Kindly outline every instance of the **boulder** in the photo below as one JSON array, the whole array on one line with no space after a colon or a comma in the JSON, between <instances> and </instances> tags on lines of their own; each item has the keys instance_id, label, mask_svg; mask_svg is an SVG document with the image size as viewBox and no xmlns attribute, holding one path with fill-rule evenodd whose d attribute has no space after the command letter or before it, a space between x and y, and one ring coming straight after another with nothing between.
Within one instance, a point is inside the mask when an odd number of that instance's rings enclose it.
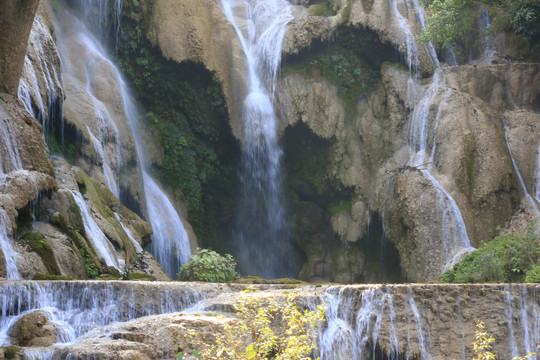
<instances>
[{"instance_id":1,"label":"boulder","mask_svg":"<svg viewBox=\"0 0 540 360\"><path fill-rule=\"evenodd\" d=\"M10 335L14 340L14 344L17 345L26 347L33 346L49 346L57 341L57 329L49 320L48 312L39 310L38 311L34 311L24 315L16 321L10 330Z\"/></svg>"}]
</instances>

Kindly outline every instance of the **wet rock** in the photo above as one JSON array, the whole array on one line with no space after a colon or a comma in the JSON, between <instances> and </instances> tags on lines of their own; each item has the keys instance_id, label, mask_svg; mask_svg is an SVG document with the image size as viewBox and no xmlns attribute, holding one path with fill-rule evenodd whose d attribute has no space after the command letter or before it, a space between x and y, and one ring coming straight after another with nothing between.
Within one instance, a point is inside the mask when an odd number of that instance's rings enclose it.
<instances>
[{"instance_id":1,"label":"wet rock","mask_svg":"<svg viewBox=\"0 0 540 360\"><path fill-rule=\"evenodd\" d=\"M49 321L48 314L44 311L34 311L23 316L14 324L10 331L10 335L14 340L14 344L21 346L49 346L56 342L57 336L57 331L54 325Z\"/></svg>"}]
</instances>

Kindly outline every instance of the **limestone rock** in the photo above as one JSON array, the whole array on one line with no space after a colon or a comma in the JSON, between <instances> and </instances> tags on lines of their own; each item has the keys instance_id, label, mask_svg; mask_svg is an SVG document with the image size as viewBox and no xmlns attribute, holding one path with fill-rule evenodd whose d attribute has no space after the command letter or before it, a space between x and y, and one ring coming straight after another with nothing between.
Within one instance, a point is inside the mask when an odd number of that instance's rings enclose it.
<instances>
[{"instance_id":1,"label":"limestone rock","mask_svg":"<svg viewBox=\"0 0 540 360\"><path fill-rule=\"evenodd\" d=\"M242 49L234 29L218 6L217 2L210 0L190 0L179 2L172 0L158 0L153 4L151 13L144 15L151 20L147 36L153 45L158 46L165 57L179 63L190 61L203 64L206 68L215 74L216 80L220 83L227 102L234 135L242 139L242 125L240 121L240 108L238 107L246 96L243 77L246 72L244 56Z\"/></svg>"},{"instance_id":2,"label":"limestone rock","mask_svg":"<svg viewBox=\"0 0 540 360\"><path fill-rule=\"evenodd\" d=\"M49 320L48 314L44 311L34 311L22 316L12 327L10 331L10 336L15 340L15 344L21 346L49 346L56 342L57 338L57 331L54 325Z\"/></svg>"},{"instance_id":3,"label":"limestone rock","mask_svg":"<svg viewBox=\"0 0 540 360\"><path fill-rule=\"evenodd\" d=\"M26 46L35 13L40 0L24 0L15 2L3 2L0 6L0 92L6 92L16 96L26 51Z\"/></svg>"}]
</instances>

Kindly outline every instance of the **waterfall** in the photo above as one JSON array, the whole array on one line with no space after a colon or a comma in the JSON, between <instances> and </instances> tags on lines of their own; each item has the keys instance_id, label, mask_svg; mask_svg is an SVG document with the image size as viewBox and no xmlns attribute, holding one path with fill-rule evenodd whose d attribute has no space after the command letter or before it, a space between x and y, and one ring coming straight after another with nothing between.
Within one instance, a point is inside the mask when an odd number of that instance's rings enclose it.
<instances>
[{"instance_id":1,"label":"waterfall","mask_svg":"<svg viewBox=\"0 0 540 360\"><path fill-rule=\"evenodd\" d=\"M17 142L10 120L0 105L0 192L4 185L6 178L11 172L22 169L22 165ZM18 255L13 246L11 238L11 221L2 206L0 206L0 247L2 251L6 266L6 277L9 279L19 279L20 275L18 271L16 261Z\"/></svg>"},{"instance_id":2,"label":"waterfall","mask_svg":"<svg viewBox=\"0 0 540 360\"><path fill-rule=\"evenodd\" d=\"M371 359L469 359L473 356L471 344L474 340L475 321L485 320L494 332L497 324L504 324L494 336L505 336L504 329L508 328L510 344L497 342L496 354L505 355L525 354L529 351L533 351L540 338L540 307L537 290L533 285L500 285L486 286L482 289L473 290L473 286L467 287L462 291L458 286L444 285L440 289L430 288L428 297L422 285L411 286L389 285L366 285L364 286L333 286L328 288L321 300L326 303L326 324L320 327L318 340L321 360L350 359L358 360ZM486 291L501 302L491 304L494 308L486 307L485 300L477 297ZM441 308L448 309L449 313L439 313ZM499 314L490 317L489 313L496 310ZM463 302L462 292L469 299ZM472 318L464 322L464 316ZM472 289L476 295L468 294Z\"/></svg>"},{"instance_id":3,"label":"waterfall","mask_svg":"<svg viewBox=\"0 0 540 360\"><path fill-rule=\"evenodd\" d=\"M540 214L540 212L535 200L530 194L526 186L519 170L515 161L508 139L508 135L509 129L507 124L503 122L503 126L505 130L505 139L508 151L512 161L514 168L516 174L519 182L519 184L525 198L531 207L535 214Z\"/></svg>"},{"instance_id":4,"label":"waterfall","mask_svg":"<svg viewBox=\"0 0 540 360\"><path fill-rule=\"evenodd\" d=\"M281 46L288 22L292 20L291 6L286 0L222 0L223 11L235 29L247 61L247 72L246 86L248 93L242 105L243 113L244 129L241 180L242 188L241 210L238 219L238 229L235 234L240 270L247 275L256 275L271 278L296 275L293 249L289 237L282 183L281 165L282 151L278 143L276 117L273 105L277 74L281 60Z\"/></svg>"},{"instance_id":5,"label":"waterfall","mask_svg":"<svg viewBox=\"0 0 540 360\"><path fill-rule=\"evenodd\" d=\"M540 142L539 145L537 152L537 161L535 178L536 182L535 185L535 197L540 203Z\"/></svg>"},{"instance_id":6,"label":"waterfall","mask_svg":"<svg viewBox=\"0 0 540 360\"><path fill-rule=\"evenodd\" d=\"M81 212L81 215L88 238L91 239L93 245L99 257L103 259L108 266L113 266L121 270L125 264L124 260L118 259L113 246L106 236L93 219L82 195L78 192L72 191L70 190Z\"/></svg>"},{"instance_id":7,"label":"waterfall","mask_svg":"<svg viewBox=\"0 0 540 360\"><path fill-rule=\"evenodd\" d=\"M407 90L409 106L414 108L411 118L410 133L410 152L409 165L420 170L426 179L430 181L436 191L440 208L438 212L442 215L441 229L443 252L447 256L440 268L444 271L450 269L465 254L474 250L471 245L464 220L460 210L452 196L448 193L431 173L435 153L437 129L441 113L441 108L447 96L442 97L437 111L433 131L431 152L428 148L428 142L430 123L430 108L438 94L442 91L446 96L447 90L445 83L446 73L442 71L434 48L430 41L426 46L426 51L435 68L432 81L426 92L419 100L413 76L416 76L419 64L418 45L407 20L402 16L397 7L397 0L390 0L390 4L399 25L406 37L407 64L409 69L409 76ZM425 31L424 12L418 0L413 0L412 6L422 30Z\"/></svg>"},{"instance_id":8,"label":"waterfall","mask_svg":"<svg viewBox=\"0 0 540 360\"><path fill-rule=\"evenodd\" d=\"M58 62L59 57L56 51L55 42L51 36L47 27L39 16L35 16L29 38L27 51L18 90L18 97L23 103L26 109L42 124L44 135L56 136L55 131L59 124L61 141L63 139L63 102L64 96L62 85L61 77L55 69L61 65ZM31 105L35 103L36 109ZM55 123L59 120L60 124Z\"/></svg>"},{"instance_id":9,"label":"waterfall","mask_svg":"<svg viewBox=\"0 0 540 360\"><path fill-rule=\"evenodd\" d=\"M80 21L73 19L69 31L72 35L75 27L79 31L73 35L77 45L83 47L88 55L83 59L83 63L78 65L84 69L84 76L82 80L91 99L93 112L93 126L87 126L89 134L99 161L102 167L106 183L110 190L118 197L119 193L117 182L122 161L119 146L122 139L114 120L106 106L94 94L92 86L93 79L108 76L115 80L117 85L115 90L121 101L120 117L125 118L135 141L138 160L142 170L141 180L143 184L146 204L147 217L153 229L152 242L149 249L170 277L175 278L180 265L185 264L189 259L191 254L188 235L177 212L166 194L148 173L144 147L140 135L138 113L130 92L119 71L112 61L107 58L105 50L89 32L85 25ZM83 2L86 13L91 12L93 6L99 6L100 13L111 7L100 1L92 6L93 2ZM115 1L114 5L118 24L120 19L118 13L122 6L121 1ZM72 50L67 48L66 44L59 44L67 51ZM64 13L64 18L72 15ZM102 22L108 16L103 15ZM116 150L110 149L116 144ZM92 128L98 129L92 133Z\"/></svg>"},{"instance_id":10,"label":"waterfall","mask_svg":"<svg viewBox=\"0 0 540 360\"><path fill-rule=\"evenodd\" d=\"M69 282L9 282L0 284L0 346L10 346L9 332L13 324L24 315L37 310L44 310L48 315L49 319L58 330L58 341L54 346L64 343L72 343L85 334L94 329L116 322L122 322L145 316L178 312L195 305L206 297L204 293L194 292L184 284L173 285L163 288L153 284L144 284L133 282L102 282L73 281Z\"/></svg>"}]
</instances>

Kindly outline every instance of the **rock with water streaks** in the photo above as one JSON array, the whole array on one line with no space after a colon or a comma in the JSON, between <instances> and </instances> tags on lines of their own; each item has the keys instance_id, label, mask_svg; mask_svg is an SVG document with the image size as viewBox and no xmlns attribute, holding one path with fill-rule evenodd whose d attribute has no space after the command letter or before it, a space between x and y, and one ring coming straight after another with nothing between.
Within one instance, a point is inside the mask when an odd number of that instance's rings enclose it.
<instances>
[{"instance_id":1,"label":"rock with water streaks","mask_svg":"<svg viewBox=\"0 0 540 360\"><path fill-rule=\"evenodd\" d=\"M39 346L49 346L57 341L57 331L54 325L49 320L48 314L44 311L34 311L23 316L15 322L10 331L10 335L14 340L15 345L32 347Z\"/></svg>"}]
</instances>

